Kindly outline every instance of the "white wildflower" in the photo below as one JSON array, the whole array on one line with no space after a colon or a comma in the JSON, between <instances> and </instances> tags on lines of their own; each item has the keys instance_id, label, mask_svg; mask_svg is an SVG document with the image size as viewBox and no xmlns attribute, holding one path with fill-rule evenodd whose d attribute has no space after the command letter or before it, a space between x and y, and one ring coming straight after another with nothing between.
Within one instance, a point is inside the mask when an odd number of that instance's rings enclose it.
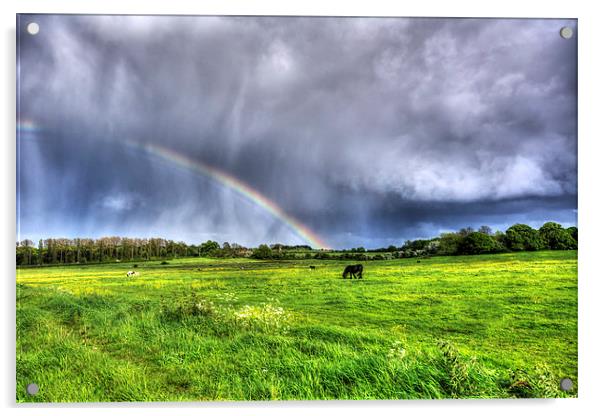
<instances>
[{"instance_id":1,"label":"white wildflower","mask_svg":"<svg viewBox=\"0 0 602 416\"><path fill-rule=\"evenodd\" d=\"M274 306L271 304L263 304L260 306L250 305L246 305L239 310L234 312L233 314L237 322L243 326L250 328L260 329L265 330L278 329L286 331L288 328L287 324L290 319L290 315L285 311L283 307L278 306Z\"/></svg>"},{"instance_id":2,"label":"white wildflower","mask_svg":"<svg viewBox=\"0 0 602 416\"><path fill-rule=\"evenodd\" d=\"M402 359L406 356L406 351L403 347L403 346L402 342L398 341L394 341L391 346L387 354L388 358L393 359Z\"/></svg>"}]
</instances>

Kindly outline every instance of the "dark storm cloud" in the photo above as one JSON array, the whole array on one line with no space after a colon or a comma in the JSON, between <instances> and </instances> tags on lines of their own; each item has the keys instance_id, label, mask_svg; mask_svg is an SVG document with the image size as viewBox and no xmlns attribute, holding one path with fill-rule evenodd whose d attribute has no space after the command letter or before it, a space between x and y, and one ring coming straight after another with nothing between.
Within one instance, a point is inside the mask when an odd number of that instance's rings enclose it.
<instances>
[{"instance_id":1,"label":"dark storm cloud","mask_svg":"<svg viewBox=\"0 0 602 416\"><path fill-rule=\"evenodd\" d=\"M506 227L513 220L534 223L552 220L575 223L576 200L576 40L563 40L557 33L563 24L576 28L575 21L529 20L218 17L23 16L22 21L37 20L42 30L34 37L20 32L20 116L43 126L22 150L22 230L46 223L52 213L58 233L151 232L198 241L197 235L249 243L294 239L289 230L251 205L204 180L179 173L121 145L125 140L141 143L157 143L230 172L256 188L335 245L374 244L417 237L480 222ZM54 192L51 182L61 184L60 192Z\"/></svg>"}]
</instances>

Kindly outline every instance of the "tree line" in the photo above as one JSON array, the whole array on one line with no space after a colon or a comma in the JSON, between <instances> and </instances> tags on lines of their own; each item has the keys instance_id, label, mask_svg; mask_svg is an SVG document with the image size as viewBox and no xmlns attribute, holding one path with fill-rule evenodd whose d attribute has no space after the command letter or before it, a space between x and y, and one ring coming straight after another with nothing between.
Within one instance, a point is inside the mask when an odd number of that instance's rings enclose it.
<instances>
[{"instance_id":1,"label":"tree line","mask_svg":"<svg viewBox=\"0 0 602 416\"><path fill-rule=\"evenodd\" d=\"M98 239L84 238L69 239L63 238L40 239L37 245L32 241L27 239L16 243L16 262L17 266L61 264L77 264L165 259L181 257L250 257L260 259L318 259L363 260L443 255L483 254L516 251L557 250L569 250L578 248L578 231L576 227L563 228L559 223L547 222L540 229L535 229L525 224L515 224L504 231L493 232L489 226L483 226L476 230L469 227L455 232L444 233L437 237L430 239L407 240L403 245L368 250L362 247L334 251L328 250L317 250L307 245L262 244L255 248L250 248L234 243L225 242L221 244L210 240L198 245L158 238L103 237Z\"/></svg>"},{"instance_id":2,"label":"tree line","mask_svg":"<svg viewBox=\"0 0 602 416\"><path fill-rule=\"evenodd\" d=\"M487 226L482 226L477 231L469 227L461 229L457 232L444 233L433 239L408 241L399 249L403 256L435 255L463 255L520 251L555 250L572 250L578 248L578 227L563 228L560 224L553 222L547 222L537 230L525 224L514 224L504 232L500 231L494 232Z\"/></svg>"},{"instance_id":3,"label":"tree line","mask_svg":"<svg viewBox=\"0 0 602 416\"><path fill-rule=\"evenodd\" d=\"M16 252L16 265L34 265L84 263L96 263L122 261L132 261L173 258L178 257L206 256L213 255L216 247L222 249L218 243L209 241L200 245L190 245L182 241L178 242L161 238L102 237L98 239L84 238L69 239L65 238L56 238L40 239L36 246L33 241L27 239L17 243ZM231 250L235 255L239 246L235 245L231 247L228 243L224 243L224 251Z\"/></svg>"},{"instance_id":4,"label":"tree line","mask_svg":"<svg viewBox=\"0 0 602 416\"><path fill-rule=\"evenodd\" d=\"M500 231L493 232L492 228L485 225L476 230L470 227L463 228L456 232L443 233L438 237L427 239L408 240L401 246L391 245L385 248L369 249L358 247L333 252L329 251L322 251L311 253L292 253L285 251L277 251L266 245L261 245L258 249L254 250L252 256L261 259L282 259L307 258L339 260L353 260L360 261L429 256L490 254L495 253L523 251L550 250L572 250L578 248L578 227L563 228L560 224L553 222L548 222L537 230L525 224L514 224L504 232Z\"/></svg>"}]
</instances>

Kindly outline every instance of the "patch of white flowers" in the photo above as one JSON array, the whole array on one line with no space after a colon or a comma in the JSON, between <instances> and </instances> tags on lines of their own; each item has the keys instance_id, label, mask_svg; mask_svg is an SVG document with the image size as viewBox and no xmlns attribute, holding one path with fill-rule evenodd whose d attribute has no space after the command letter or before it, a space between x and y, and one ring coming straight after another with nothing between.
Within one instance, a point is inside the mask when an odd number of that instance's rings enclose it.
<instances>
[{"instance_id":1,"label":"patch of white flowers","mask_svg":"<svg viewBox=\"0 0 602 416\"><path fill-rule=\"evenodd\" d=\"M237 294L230 292L222 292L216 296L215 302L206 298L202 298L195 295L191 297L192 302L185 300L174 306L162 305L162 312L170 313L180 319L185 316L201 316L222 322L226 325L257 331L287 333L290 329L290 324L293 316L281 306L279 299L268 298L266 302L256 305L248 305L238 308L234 304L238 299Z\"/></svg>"},{"instance_id":2,"label":"patch of white flowers","mask_svg":"<svg viewBox=\"0 0 602 416\"><path fill-rule=\"evenodd\" d=\"M401 341L397 341L393 342L387 354L388 358L393 359L398 359L400 360L404 358L406 354L406 351L404 347L403 349L403 345Z\"/></svg>"},{"instance_id":3,"label":"patch of white flowers","mask_svg":"<svg viewBox=\"0 0 602 416\"><path fill-rule=\"evenodd\" d=\"M223 293L216 295L217 298L224 301L225 302L229 303L234 302L238 300L238 298L235 293L231 292L227 292Z\"/></svg>"},{"instance_id":4,"label":"patch of white flowers","mask_svg":"<svg viewBox=\"0 0 602 416\"><path fill-rule=\"evenodd\" d=\"M205 299L201 299L195 306L198 312L202 315L212 315L216 313L216 309L214 304L212 301Z\"/></svg>"},{"instance_id":5,"label":"patch of white flowers","mask_svg":"<svg viewBox=\"0 0 602 416\"><path fill-rule=\"evenodd\" d=\"M284 310L284 308L267 303L259 306L253 305L246 305L233 313L235 319L237 323L245 327L266 330L281 330L285 332L289 329L288 323L290 322L290 314Z\"/></svg>"}]
</instances>

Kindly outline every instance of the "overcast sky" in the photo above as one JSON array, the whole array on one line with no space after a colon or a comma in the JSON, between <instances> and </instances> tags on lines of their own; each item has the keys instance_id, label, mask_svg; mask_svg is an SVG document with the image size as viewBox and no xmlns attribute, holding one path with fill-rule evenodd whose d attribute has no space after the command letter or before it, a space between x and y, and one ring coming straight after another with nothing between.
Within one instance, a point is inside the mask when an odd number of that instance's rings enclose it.
<instances>
[{"instance_id":1,"label":"overcast sky","mask_svg":"<svg viewBox=\"0 0 602 416\"><path fill-rule=\"evenodd\" d=\"M435 236L444 231L485 224L502 230L519 221L537 227L549 220L575 226L577 218L577 123L576 20L348 18L55 16L21 15L18 37L19 111L18 191L20 239L65 236L159 236L195 243L209 239L253 245L263 242L305 243L295 231L257 205L213 180L139 150L139 145L154 144L230 173L279 205L283 211L311 229L332 247L401 245L406 239ZM567 41L558 35L561 27L572 26L575 36ZM36 36L28 35L24 26L32 20L41 25Z\"/></svg>"}]
</instances>

